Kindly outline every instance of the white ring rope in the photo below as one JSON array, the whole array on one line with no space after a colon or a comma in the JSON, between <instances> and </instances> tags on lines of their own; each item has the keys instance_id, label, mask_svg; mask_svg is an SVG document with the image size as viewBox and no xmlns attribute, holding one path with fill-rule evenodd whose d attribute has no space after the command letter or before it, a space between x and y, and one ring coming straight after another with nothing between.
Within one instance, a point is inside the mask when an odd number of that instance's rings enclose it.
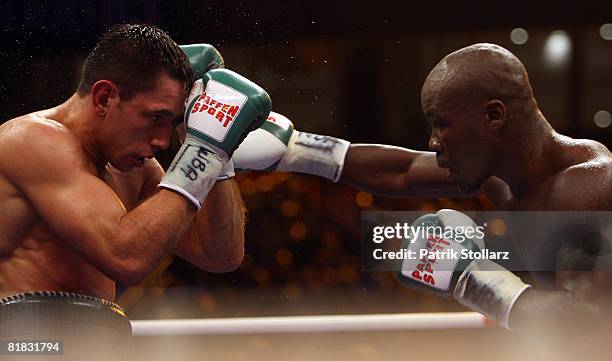
<instances>
[{"instance_id":1,"label":"white ring rope","mask_svg":"<svg viewBox=\"0 0 612 361\"><path fill-rule=\"evenodd\" d=\"M286 333L338 332L357 331L421 330L475 328L486 327L485 317L475 312L455 312L451 313L413 313L391 314L351 315L272 317L232 318L188 319L150 320L140 320L132 321L133 335L138 336L195 335L236 334Z\"/></svg>"}]
</instances>

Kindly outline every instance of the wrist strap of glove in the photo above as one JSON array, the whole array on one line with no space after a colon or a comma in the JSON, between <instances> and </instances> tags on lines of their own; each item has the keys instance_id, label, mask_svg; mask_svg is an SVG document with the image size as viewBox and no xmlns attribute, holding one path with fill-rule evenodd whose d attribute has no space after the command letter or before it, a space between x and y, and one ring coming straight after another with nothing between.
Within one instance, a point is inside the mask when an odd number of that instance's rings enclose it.
<instances>
[{"instance_id":1,"label":"wrist strap of glove","mask_svg":"<svg viewBox=\"0 0 612 361\"><path fill-rule=\"evenodd\" d=\"M459 303L471 309L481 313L491 319L496 321L500 326L510 330L509 323L509 317L511 309L521 294L531 286L522 282L520 278L504 268L489 260L479 260L471 262L461 275L455 288L453 296Z\"/></svg>"},{"instance_id":2,"label":"wrist strap of glove","mask_svg":"<svg viewBox=\"0 0 612 361\"><path fill-rule=\"evenodd\" d=\"M210 190L214 185L228 159L220 156L221 152L216 152L212 150L213 146L203 144L187 137L159 185L161 187L173 190L181 194L190 200L196 207L201 208L203 202Z\"/></svg>"},{"instance_id":3,"label":"wrist strap of glove","mask_svg":"<svg viewBox=\"0 0 612 361\"><path fill-rule=\"evenodd\" d=\"M281 159L276 169L280 171L295 172L317 175L331 180L336 182L340 179L343 169L345 156L351 143L337 138L297 131L294 131L289 141L287 151Z\"/></svg>"},{"instance_id":4,"label":"wrist strap of glove","mask_svg":"<svg viewBox=\"0 0 612 361\"><path fill-rule=\"evenodd\" d=\"M225 180L233 178L235 175L235 170L233 162L231 158L224 166L219 175L217 179L218 181L221 180Z\"/></svg>"}]
</instances>

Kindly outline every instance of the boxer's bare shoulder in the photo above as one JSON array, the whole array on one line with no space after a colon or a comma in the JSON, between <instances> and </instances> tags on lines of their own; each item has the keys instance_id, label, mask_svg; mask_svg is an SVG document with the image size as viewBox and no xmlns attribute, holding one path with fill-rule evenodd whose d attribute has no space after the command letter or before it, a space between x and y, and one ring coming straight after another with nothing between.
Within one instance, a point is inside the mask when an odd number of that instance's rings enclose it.
<instances>
[{"instance_id":1,"label":"boxer's bare shoulder","mask_svg":"<svg viewBox=\"0 0 612 361\"><path fill-rule=\"evenodd\" d=\"M15 167L18 163L30 161L36 164L36 160L50 158L58 160L59 164L71 163L66 161L74 161L76 165L84 165L85 155L77 139L69 128L54 120L40 116L38 112L9 120L0 127L0 174L10 177L27 170L22 167ZM59 162L61 155L63 161ZM31 167L34 171L37 167Z\"/></svg>"},{"instance_id":2,"label":"boxer's bare shoulder","mask_svg":"<svg viewBox=\"0 0 612 361\"><path fill-rule=\"evenodd\" d=\"M567 210L610 210L612 206L612 158L610 152L603 144L590 140L576 140L574 145L570 149L568 157L573 157L576 161L560 172L552 179L548 187L548 203L552 209Z\"/></svg>"},{"instance_id":3,"label":"boxer's bare shoulder","mask_svg":"<svg viewBox=\"0 0 612 361\"><path fill-rule=\"evenodd\" d=\"M48 171L54 168L41 164L44 160L54 157L65 159L74 158L76 162L83 157L77 153L82 153L70 131L58 122L41 117L35 114L31 114L7 121L0 128L0 213L8 215L0 220L0 234L3 254L27 233L37 218L35 208L24 191L24 187L29 183L48 176Z\"/></svg>"},{"instance_id":4,"label":"boxer's bare shoulder","mask_svg":"<svg viewBox=\"0 0 612 361\"><path fill-rule=\"evenodd\" d=\"M554 210L605 211L612 209L612 158L610 152L603 144L590 140L577 140L575 149L582 161L567 168L558 174L551 183L549 187L549 197L547 206ZM584 221L577 225L576 238L570 237L563 239L556 261L557 265L556 280L558 288L569 290L577 299L592 300L598 299L603 300L609 299L612 293L608 289L607 285L612 281L612 277L608 271L610 266L606 253L610 246L610 240L603 236L599 227L587 232L584 231ZM600 307L610 312L609 302L600 302ZM569 231L572 225L565 225ZM582 271L601 271L605 272L584 272ZM593 219L598 219L595 214Z\"/></svg>"},{"instance_id":5,"label":"boxer's bare shoulder","mask_svg":"<svg viewBox=\"0 0 612 361\"><path fill-rule=\"evenodd\" d=\"M88 173L103 180L109 185L127 209L136 206L143 185L157 162L153 160L147 160L148 165L128 172L111 171L100 173L87 156L78 139L68 127L39 113L34 113L5 122L0 128L0 213L6 215L0 219L0 296L36 289L48 289L77 290L109 299L114 298L114 282L98 270L75 250L71 249L43 218L37 208L41 196L36 189L41 188L47 189L46 179L54 179L59 172L73 173L75 168L80 168L79 173ZM67 189L55 189L61 192Z\"/></svg>"},{"instance_id":6,"label":"boxer's bare shoulder","mask_svg":"<svg viewBox=\"0 0 612 361\"><path fill-rule=\"evenodd\" d=\"M45 110L24 115L11 119L0 125L0 136L5 137L18 136L22 134L17 132L37 131L57 132L66 134L70 132L68 128L59 122L47 116L47 115L51 114L49 110Z\"/></svg>"},{"instance_id":7,"label":"boxer's bare shoulder","mask_svg":"<svg viewBox=\"0 0 612 361\"><path fill-rule=\"evenodd\" d=\"M591 140L581 139L576 140L564 137L564 145L551 162L557 163L558 171L524 198L521 205L521 209L548 210L554 211L583 210L587 211L608 210L612 209L612 157L609 150L602 144Z\"/></svg>"}]
</instances>

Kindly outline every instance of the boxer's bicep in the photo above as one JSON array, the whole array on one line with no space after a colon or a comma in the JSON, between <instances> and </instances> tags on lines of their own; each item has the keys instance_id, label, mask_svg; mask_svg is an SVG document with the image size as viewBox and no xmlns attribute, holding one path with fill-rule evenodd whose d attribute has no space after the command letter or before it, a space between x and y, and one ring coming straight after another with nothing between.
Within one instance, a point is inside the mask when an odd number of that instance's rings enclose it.
<instances>
[{"instance_id":1,"label":"boxer's bicep","mask_svg":"<svg viewBox=\"0 0 612 361\"><path fill-rule=\"evenodd\" d=\"M576 294L563 288L553 289L544 289L532 288L525 291L516 301L510 313L510 319L509 323L511 328L518 331L534 330L538 328L543 329L554 329L571 328L577 330L588 330L599 324L608 322L600 307L599 307L590 299L582 299L576 296Z\"/></svg>"},{"instance_id":2,"label":"boxer's bicep","mask_svg":"<svg viewBox=\"0 0 612 361\"><path fill-rule=\"evenodd\" d=\"M605 300L606 305L600 305L612 308L612 305L608 305L612 292L609 288L609 285L612 284L612 274L608 268L603 270L583 271L556 271L556 279L557 287L569 291L574 298L582 302Z\"/></svg>"},{"instance_id":3,"label":"boxer's bicep","mask_svg":"<svg viewBox=\"0 0 612 361\"><path fill-rule=\"evenodd\" d=\"M23 138L8 139L5 145L10 147L14 155L8 173L11 180L24 194L37 211L42 219L58 237L57 242L66 242L77 252L93 258L104 257L108 247L109 236L115 232L120 220L126 213L122 203L109 186L85 168L86 164L81 148L66 131L41 127L31 127L30 134L37 142L28 141Z\"/></svg>"},{"instance_id":4,"label":"boxer's bicep","mask_svg":"<svg viewBox=\"0 0 612 361\"><path fill-rule=\"evenodd\" d=\"M75 172L67 175L55 176L51 174L44 180L35 180L23 183L23 189L30 201L38 211L45 222L61 237L60 241L64 240L73 244L77 247L85 241L91 246L101 246L109 240L105 235L114 234L114 230L118 225L120 220L126 213L124 206L110 187L96 177L84 172Z\"/></svg>"},{"instance_id":5,"label":"boxer's bicep","mask_svg":"<svg viewBox=\"0 0 612 361\"><path fill-rule=\"evenodd\" d=\"M612 282L612 239L606 230L610 229L612 222L606 214L601 212L589 212L573 224L566 224L560 233L562 238L556 260L556 283L558 288L567 290L577 299L584 301L604 299L608 300L612 299L612 291L609 287Z\"/></svg>"}]
</instances>

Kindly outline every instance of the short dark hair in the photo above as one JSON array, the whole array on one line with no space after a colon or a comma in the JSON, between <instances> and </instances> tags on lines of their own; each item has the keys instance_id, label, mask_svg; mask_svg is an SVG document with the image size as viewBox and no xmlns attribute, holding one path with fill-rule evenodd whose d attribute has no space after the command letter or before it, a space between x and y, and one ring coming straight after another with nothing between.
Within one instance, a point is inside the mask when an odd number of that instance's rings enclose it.
<instances>
[{"instance_id":1,"label":"short dark hair","mask_svg":"<svg viewBox=\"0 0 612 361\"><path fill-rule=\"evenodd\" d=\"M163 70L172 78L185 83L185 92L188 93L194 81L194 74L187 57L179 47L166 32L152 25L134 24L120 24L112 27L104 33L86 59L81 71L80 81L76 92L82 97L90 92L94 83L102 79L111 81L118 86L121 98L130 99L136 92L153 88L158 74Z\"/></svg>"}]
</instances>

